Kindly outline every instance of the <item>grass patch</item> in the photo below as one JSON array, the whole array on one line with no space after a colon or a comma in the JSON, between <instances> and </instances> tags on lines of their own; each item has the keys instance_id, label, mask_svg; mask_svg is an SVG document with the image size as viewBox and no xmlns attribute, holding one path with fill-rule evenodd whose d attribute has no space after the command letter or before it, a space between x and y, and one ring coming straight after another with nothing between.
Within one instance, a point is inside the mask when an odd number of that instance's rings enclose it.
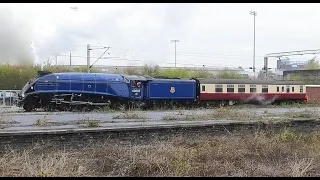
<instances>
[{"instance_id":1,"label":"grass patch","mask_svg":"<svg viewBox=\"0 0 320 180\"><path fill-rule=\"evenodd\" d=\"M297 114L295 114L294 113L293 118L311 118L312 116L312 114L306 113L301 113Z\"/></svg>"},{"instance_id":2,"label":"grass patch","mask_svg":"<svg viewBox=\"0 0 320 180\"><path fill-rule=\"evenodd\" d=\"M271 108L300 108L315 107L320 107L320 104L314 103L298 103L300 104L296 103L282 103L278 105L266 105L262 107ZM260 107L262 106L257 106Z\"/></svg>"},{"instance_id":3,"label":"grass patch","mask_svg":"<svg viewBox=\"0 0 320 180\"><path fill-rule=\"evenodd\" d=\"M125 111L126 112L122 112L121 114L113 116L112 118L115 119L146 119L148 118L144 115L137 113L136 113Z\"/></svg>"},{"instance_id":4,"label":"grass patch","mask_svg":"<svg viewBox=\"0 0 320 180\"><path fill-rule=\"evenodd\" d=\"M171 115L166 115L162 117L162 120L168 121L169 120L213 120L217 119L240 120L259 120L263 118L262 116L255 113L250 112L237 109L225 108L221 108L213 110L213 112L201 114L183 115L175 115L177 116Z\"/></svg>"},{"instance_id":5,"label":"grass patch","mask_svg":"<svg viewBox=\"0 0 320 180\"><path fill-rule=\"evenodd\" d=\"M209 118L227 119L248 120L257 120L262 118L260 114L259 116L257 113L246 111L237 110L229 108L219 108L212 113L208 114Z\"/></svg>"},{"instance_id":6,"label":"grass patch","mask_svg":"<svg viewBox=\"0 0 320 180\"><path fill-rule=\"evenodd\" d=\"M0 116L0 125L3 124L1 125L6 124L8 125L13 124L19 124L19 122L14 120L10 117L4 116Z\"/></svg>"},{"instance_id":7,"label":"grass patch","mask_svg":"<svg viewBox=\"0 0 320 180\"><path fill-rule=\"evenodd\" d=\"M276 114L270 113L270 112L266 110L261 113L256 113L258 112L250 111L248 108L244 109L232 108L226 107L228 108L221 108L215 109L211 112L205 112L202 114L195 114L185 115L181 114L175 115L167 115L163 116L161 120L167 121L174 120L190 121L193 120L239 120L248 121L246 120L253 121L264 121L291 120L299 118L303 118L307 119L314 118L318 118L320 117L320 113L316 111L312 111L292 112L288 112Z\"/></svg>"},{"instance_id":8,"label":"grass patch","mask_svg":"<svg viewBox=\"0 0 320 180\"><path fill-rule=\"evenodd\" d=\"M90 127L92 128L97 127L101 127L101 120L92 120L88 117L85 117L84 119L73 122L72 124L77 124L81 126L79 127Z\"/></svg>"},{"instance_id":9,"label":"grass patch","mask_svg":"<svg viewBox=\"0 0 320 180\"><path fill-rule=\"evenodd\" d=\"M85 117L84 119L75 121L59 122L49 122L49 119L46 118L46 116L43 118L37 119L33 126L57 126L74 125L80 125L82 127L100 127L101 121L99 120L92 120L88 118L90 117Z\"/></svg>"},{"instance_id":10,"label":"grass patch","mask_svg":"<svg viewBox=\"0 0 320 180\"><path fill-rule=\"evenodd\" d=\"M96 110L95 108L93 112L104 113L110 113L117 112L117 110L112 108L109 106L105 106L101 107L98 107Z\"/></svg>"},{"instance_id":11,"label":"grass patch","mask_svg":"<svg viewBox=\"0 0 320 180\"><path fill-rule=\"evenodd\" d=\"M288 112L284 113L284 115L289 117L292 118L319 118L320 116L320 114L316 111L312 111L306 110L302 112Z\"/></svg>"},{"instance_id":12,"label":"grass patch","mask_svg":"<svg viewBox=\"0 0 320 180\"><path fill-rule=\"evenodd\" d=\"M37 119L33 125L38 126L48 126L53 124L49 123L49 119L45 118L47 117L45 115L44 118Z\"/></svg>"},{"instance_id":13,"label":"grass patch","mask_svg":"<svg viewBox=\"0 0 320 180\"><path fill-rule=\"evenodd\" d=\"M0 114L0 129L3 129L8 127L13 124L17 124L20 122L15 121L10 118L6 116L1 116Z\"/></svg>"},{"instance_id":14,"label":"grass patch","mask_svg":"<svg viewBox=\"0 0 320 180\"><path fill-rule=\"evenodd\" d=\"M87 126L88 127L101 127L100 124L101 123L100 120L89 120L89 122L88 120L86 124Z\"/></svg>"},{"instance_id":15,"label":"grass patch","mask_svg":"<svg viewBox=\"0 0 320 180\"><path fill-rule=\"evenodd\" d=\"M320 132L306 133L300 133L286 130L276 133L268 133L259 131L252 134L244 134L240 136L225 135L215 136L202 135L196 136L192 136L184 134L175 134L163 139L155 139L142 143L134 143L130 140L124 141L109 140L102 142L89 143L84 146L78 147L74 149L58 149L53 146L44 144L32 147L28 149L12 149L2 152L0 156L0 173L4 176L27 176L31 177L64 176L148 176L161 176L165 177L172 176L229 176L259 177L268 176L303 177L310 176L319 176L320 168Z\"/></svg>"},{"instance_id":16,"label":"grass patch","mask_svg":"<svg viewBox=\"0 0 320 180\"><path fill-rule=\"evenodd\" d=\"M162 117L161 120L169 121L172 120L181 120L181 117L176 116L172 115L166 115Z\"/></svg>"}]
</instances>

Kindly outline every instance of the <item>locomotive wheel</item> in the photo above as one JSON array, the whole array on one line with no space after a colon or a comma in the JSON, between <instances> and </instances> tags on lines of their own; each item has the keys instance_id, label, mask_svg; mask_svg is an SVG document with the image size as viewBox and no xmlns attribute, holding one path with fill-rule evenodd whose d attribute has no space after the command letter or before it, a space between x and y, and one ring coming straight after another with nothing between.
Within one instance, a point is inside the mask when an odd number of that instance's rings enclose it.
<instances>
[{"instance_id":1,"label":"locomotive wheel","mask_svg":"<svg viewBox=\"0 0 320 180\"><path fill-rule=\"evenodd\" d=\"M29 96L27 100L26 98L24 105L23 103L23 109L28 112L30 112L35 109L36 104L36 100L34 98L30 97Z\"/></svg>"},{"instance_id":2,"label":"locomotive wheel","mask_svg":"<svg viewBox=\"0 0 320 180\"><path fill-rule=\"evenodd\" d=\"M34 105L33 105L30 103L24 103L23 105L23 109L28 112L30 112L34 109Z\"/></svg>"},{"instance_id":3,"label":"locomotive wheel","mask_svg":"<svg viewBox=\"0 0 320 180\"><path fill-rule=\"evenodd\" d=\"M61 111L65 111L66 109L67 108L63 105L59 105L55 108L57 108L57 110Z\"/></svg>"}]
</instances>

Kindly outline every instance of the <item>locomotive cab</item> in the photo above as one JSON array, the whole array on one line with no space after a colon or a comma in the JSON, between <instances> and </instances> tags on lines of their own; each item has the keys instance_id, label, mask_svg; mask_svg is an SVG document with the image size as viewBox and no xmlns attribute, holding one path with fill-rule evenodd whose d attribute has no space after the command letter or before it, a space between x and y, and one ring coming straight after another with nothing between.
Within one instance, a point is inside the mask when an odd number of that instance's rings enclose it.
<instances>
[{"instance_id":1,"label":"locomotive cab","mask_svg":"<svg viewBox=\"0 0 320 180\"><path fill-rule=\"evenodd\" d=\"M131 75L123 75L127 83L129 83L129 87L130 95L131 99L136 100L143 100L144 98L144 92L146 84L148 80L146 77Z\"/></svg>"},{"instance_id":2,"label":"locomotive cab","mask_svg":"<svg viewBox=\"0 0 320 180\"><path fill-rule=\"evenodd\" d=\"M136 80L132 80L130 84L131 86L131 97L134 99L139 99L143 98L141 97L143 89L142 86L143 86L141 82L142 81Z\"/></svg>"}]
</instances>

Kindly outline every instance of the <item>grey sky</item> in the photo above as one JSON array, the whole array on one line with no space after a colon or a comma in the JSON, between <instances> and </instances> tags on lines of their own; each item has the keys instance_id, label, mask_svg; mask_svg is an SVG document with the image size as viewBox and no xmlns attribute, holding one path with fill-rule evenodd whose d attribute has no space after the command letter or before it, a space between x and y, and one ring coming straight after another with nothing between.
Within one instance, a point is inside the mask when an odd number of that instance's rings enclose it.
<instances>
[{"instance_id":1,"label":"grey sky","mask_svg":"<svg viewBox=\"0 0 320 180\"><path fill-rule=\"evenodd\" d=\"M253 16L249 14L250 9L258 12L256 19L256 68L263 68L263 55L275 52L310 49L318 49L320 40L320 27L318 23L320 19L319 4L261 4L250 4L246 3L240 4L233 4L229 3L223 4L214 3L208 4L154 4L107 4L47 4L2 4L1 13L5 9L15 17L11 24L6 24L29 36L26 36L33 42L37 64L52 55L59 54L58 58L59 64L69 64L69 50L75 50L72 55L85 57L73 58L73 64L86 64L86 44L108 46L112 47L108 56L119 58L111 60L101 60L96 64L113 65L131 65L158 64L162 66L174 66L174 44L169 42L172 38L181 40L177 45L177 66L203 66L236 67L241 66L245 68L252 66L253 41ZM93 50L92 57L98 57L104 50ZM13 22L24 22L27 27L12 26ZM303 56L301 57L292 57L292 60L306 60L312 56ZM269 65L275 69L276 59L270 59ZM69 7L78 6L78 10L74 11ZM7 33L2 27L1 36L6 37L2 34ZM24 46L28 49L28 42ZM53 64L55 60L51 57ZM0 46L5 46L2 42Z\"/></svg>"}]
</instances>

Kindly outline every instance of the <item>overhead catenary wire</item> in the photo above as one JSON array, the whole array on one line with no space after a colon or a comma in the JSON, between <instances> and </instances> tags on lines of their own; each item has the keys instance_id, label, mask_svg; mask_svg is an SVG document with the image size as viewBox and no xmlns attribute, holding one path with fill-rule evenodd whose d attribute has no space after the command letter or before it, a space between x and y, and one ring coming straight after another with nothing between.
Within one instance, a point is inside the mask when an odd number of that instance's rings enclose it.
<instances>
[{"instance_id":1,"label":"overhead catenary wire","mask_svg":"<svg viewBox=\"0 0 320 180\"><path fill-rule=\"evenodd\" d=\"M235 69L244 70L248 70L251 68L242 68L231 66L225 66L211 65L207 65L204 70L209 69L207 68L224 69L230 69L228 70ZM201 65L188 64L177 63L177 64L181 65L180 68L192 68L190 67L196 68L203 69L203 66ZM144 60L134 59L136 60L130 59L109 59L111 60L128 61L132 61L145 62L145 64L151 63L149 62L151 61ZM168 62L164 62L160 64L164 65L162 64L169 65L173 65L176 63ZM128 67L141 67L141 65L136 65L132 66L132 65ZM73 66L82 66L80 65L74 64ZM261 68L262 70L262 67L259 67L259 69ZM110 66L115 66L113 65L112 65ZM98 66L97 64L96 66Z\"/></svg>"},{"instance_id":2,"label":"overhead catenary wire","mask_svg":"<svg viewBox=\"0 0 320 180\"><path fill-rule=\"evenodd\" d=\"M245 61L246 60L251 60L249 59L233 58L216 57L214 57L201 56L185 55L180 55L183 56L187 56L200 57L209 58L224 59L237 60L241 60ZM75 55L71 57L78 58L88 58L85 56L79 56ZM183 60L183 62L194 64L194 62L188 61ZM96 59L99 57L90 57L90 59ZM59 56L68 56L69 58L69 55L56 55ZM137 60L130 60L133 61L139 61ZM176 62L178 63L176 64L182 64L180 63ZM263 59L260 60L263 61ZM150 62L150 60L147 61ZM150 59L152 58L147 58ZM110 60L112 60L111 58ZM118 58L117 60L119 60Z\"/></svg>"},{"instance_id":3,"label":"overhead catenary wire","mask_svg":"<svg viewBox=\"0 0 320 180\"><path fill-rule=\"evenodd\" d=\"M112 61L112 60L123 61L131 61L144 62L146 64L150 64L151 62L149 57L148 60L136 59L128 59L124 58L120 59L120 58L115 59L111 58L107 58ZM204 65L204 64L195 64L194 62L184 61L183 62L185 63L179 63L179 62L176 64L187 66L200 66L200 67ZM206 63L205 64L206 67L227 67L227 68L231 66L226 66L214 64L210 64ZM166 60L171 62L162 61L162 62L159 63L162 64L173 65L172 61L165 59ZM82 58L86 58L88 57L82 56L71 56L74 57ZM70 56L68 55L57 55L60 56ZM248 68L242 67L242 69L250 69ZM97 57L90 57L93 58L99 58ZM240 67L238 66L237 66L238 69ZM237 67L232 67L232 68L236 68ZM104 59L103 57L102 59ZM188 64L189 63L191 64Z\"/></svg>"},{"instance_id":4,"label":"overhead catenary wire","mask_svg":"<svg viewBox=\"0 0 320 180\"><path fill-rule=\"evenodd\" d=\"M239 56L237 57L242 56L248 56L248 57L251 55L237 54L225 54L217 53L219 54L213 53L197 52L177 52L177 56L179 54L190 54L201 55L218 56ZM140 52L149 53L149 51L136 49L124 48L116 47L112 47L113 49L126 50L136 51ZM263 59L264 55L256 55L256 57L262 57ZM164 53L167 54L174 54L174 52L166 52L168 53Z\"/></svg>"},{"instance_id":5,"label":"overhead catenary wire","mask_svg":"<svg viewBox=\"0 0 320 180\"><path fill-rule=\"evenodd\" d=\"M107 58L110 60L125 61L134 61L143 62L150 63L150 60L133 59L122 59L114 58L116 59L111 58ZM195 65L194 63L190 62L190 64L182 63L178 63L176 64L185 65ZM161 62L161 64L174 64L176 63L168 62ZM86 58L85 56L71 56L73 57ZM58 56L63 56L67 57L70 55L60 55ZM92 57L90 58L95 58L95 59L99 57ZM100 58L103 59L105 58Z\"/></svg>"},{"instance_id":6,"label":"overhead catenary wire","mask_svg":"<svg viewBox=\"0 0 320 180\"><path fill-rule=\"evenodd\" d=\"M195 57L212 58L228 59L233 60L250 60L249 55L245 55L227 54L219 54L209 53L191 52L177 52L176 54L180 56L191 56ZM113 49L126 50L126 51L128 50L144 52L148 53L148 51L142 50L130 49L126 48L112 47ZM169 52L164 54L170 55L174 55L176 53L172 52ZM262 58L258 60L260 61L263 61L263 57L265 56L257 56L255 57L260 57ZM87 51L85 50L72 50L75 51ZM101 46L92 46L95 47L103 47ZM230 57L236 57L234 58L228 58ZM98 58L96 57L91 57L94 58ZM249 57L247 58L243 58L244 57ZM194 62L189 62L192 63ZM237 58L238 56L239 58ZM240 58L241 56L242 58Z\"/></svg>"},{"instance_id":7,"label":"overhead catenary wire","mask_svg":"<svg viewBox=\"0 0 320 180\"><path fill-rule=\"evenodd\" d=\"M140 62L151 65L152 60L153 62L157 61L159 65L160 64L165 64L169 65L178 64L182 66L190 66L197 67L195 66L204 67L215 67L224 68L222 67L229 68L239 68L240 66L236 67L232 67L228 66L220 65L209 63L201 63L183 60L183 63L178 62L174 63L166 58L155 60L153 59L155 58L147 57L146 60L138 59L132 59L122 58L124 59L117 58L119 59L107 58L111 61L115 60L120 61ZM177 52L177 55L182 56L201 57L201 58L222 59L239 60L244 61L248 61L250 60L249 56L248 58L242 58L249 55L245 55L225 54L215 54L211 53L191 52ZM112 47L112 49L118 49L131 50L138 51L135 49L122 48L116 47ZM77 55L73 55L72 58L88 58L85 56ZM70 55L61 55L61 54L57 56L66 56L70 57ZM90 57L91 60L93 58L96 59L99 57ZM248 68L244 67L241 69L250 69L252 68ZM71 50L74 51L83 51L81 50ZM168 53L169 55L173 55L173 53ZM92 46L95 47L103 47L101 46ZM256 56L258 57L262 57L264 56ZM86 47L82 45L81 47ZM263 59L261 58L261 62ZM163 61L163 59L165 60L167 61ZM144 55L141 56L145 57ZM143 51L146 52L148 51Z\"/></svg>"}]
</instances>

